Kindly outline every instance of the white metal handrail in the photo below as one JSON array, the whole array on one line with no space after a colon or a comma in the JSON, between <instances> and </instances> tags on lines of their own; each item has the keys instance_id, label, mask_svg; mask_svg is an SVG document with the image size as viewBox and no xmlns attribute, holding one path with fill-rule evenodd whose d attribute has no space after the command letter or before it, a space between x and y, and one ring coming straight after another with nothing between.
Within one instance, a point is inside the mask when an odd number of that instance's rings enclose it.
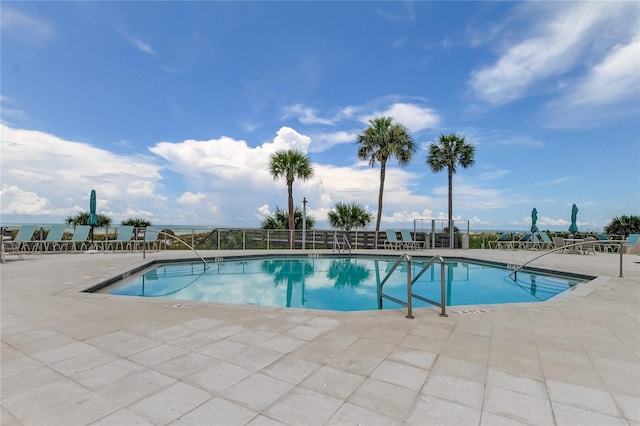
<instances>
[{"instance_id":1,"label":"white metal handrail","mask_svg":"<svg viewBox=\"0 0 640 426\"><path fill-rule=\"evenodd\" d=\"M165 232L164 231L150 230L145 229L143 235L142 248L143 246L143 259L147 258L146 257L146 236L147 232L170 237L180 242L190 249L193 253L197 255L204 264L205 266L205 270L209 268L209 265L203 257L190 245L181 239L175 236Z\"/></svg>"},{"instance_id":2,"label":"white metal handrail","mask_svg":"<svg viewBox=\"0 0 640 426\"><path fill-rule=\"evenodd\" d=\"M552 253L564 250L568 247L575 247L583 245L585 241L564 245L547 251L540 255L535 257L514 269L509 275L514 281L517 281L517 272L521 271L524 267L536 260L551 253ZM619 277L623 277L623 245L624 241L620 241L619 254L620 252L620 263L619 261L620 268L619 273Z\"/></svg>"},{"instance_id":3,"label":"white metal handrail","mask_svg":"<svg viewBox=\"0 0 640 426\"><path fill-rule=\"evenodd\" d=\"M341 238L338 237L337 233L338 232L334 233L333 246L333 251L338 251L338 253L341 253L344 249L345 253L346 251L351 252L351 246L349 241L346 235L345 234L341 234Z\"/></svg>"}]
</instances>

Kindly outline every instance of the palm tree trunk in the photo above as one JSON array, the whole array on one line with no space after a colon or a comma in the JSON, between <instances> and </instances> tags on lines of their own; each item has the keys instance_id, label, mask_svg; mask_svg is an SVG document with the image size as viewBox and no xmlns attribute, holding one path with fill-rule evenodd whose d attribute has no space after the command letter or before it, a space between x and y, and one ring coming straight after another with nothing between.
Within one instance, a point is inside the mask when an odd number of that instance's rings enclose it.
<instances>
[{"instance_id":1,"label":"palm tree trunk","mask_svg":"<svg viewBox=\"0 0 640 426\"><path fill-rule=\"evenodd\" d=\"M289 218L288 216L289 238L289 248L292 249L294 248L294 232L295 228L294 217L294 207L292 191L293 180L287 182L288 190L288 212Z\"/></svg>"},{"instance_id":2,"label":"palm tree trunk","mask_svg":"<svg viewBox=\"0 0 640 426\"><path fill-rule=\"evenodd\" d=\"M378 208L376 224L376 232L380 231L380 227L382 212L383 199L384 185L386 170L386 162L381 161L380 178L379 194L378 201Z\"/></svg>"},{"instance_id":3,"label":"palm tree trunk","mask_svg":"<svg viewBox=\"0 0 640 426\"><path fill-rule=\"evenodd\" d=\"M452 186L453 170L450 166L448 169L448 214L449 230L450 248L454 248L454 230L453 219L452 196Z\"/></svg>"}]
</instances>

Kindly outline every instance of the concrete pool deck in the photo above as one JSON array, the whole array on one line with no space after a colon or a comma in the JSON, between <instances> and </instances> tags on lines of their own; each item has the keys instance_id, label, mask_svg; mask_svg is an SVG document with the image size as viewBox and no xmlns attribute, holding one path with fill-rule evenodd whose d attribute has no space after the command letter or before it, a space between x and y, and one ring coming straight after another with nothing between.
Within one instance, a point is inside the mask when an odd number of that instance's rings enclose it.
<instances>
[{"instance_id":1,"label":"concrete pool deck","mask_svg":"<svg viewBox=\"0 0 640 426\"><path fill-rule=\"evenodd\" d=\"M318 425L349 424L376 425L521 425L640 425L640 255L624 255L624 278L619 277L619 254L576 255L552 253L534 262L533 266L599 277L545 303L449 307L447 318L438 317L438 308L414 309L415 320L406 319L404 310L347 313L162 300L83 293L84 289L155 259L193 257L191 252L149 252L145 261L140 253L28 255L22 261L11 255L1 267L1 425ZM489 250L426 250L413 253L465 257L520 264L537 256L537 252ZM255 252L200 252L205 258Z\"/></svg>"}]
</instances>

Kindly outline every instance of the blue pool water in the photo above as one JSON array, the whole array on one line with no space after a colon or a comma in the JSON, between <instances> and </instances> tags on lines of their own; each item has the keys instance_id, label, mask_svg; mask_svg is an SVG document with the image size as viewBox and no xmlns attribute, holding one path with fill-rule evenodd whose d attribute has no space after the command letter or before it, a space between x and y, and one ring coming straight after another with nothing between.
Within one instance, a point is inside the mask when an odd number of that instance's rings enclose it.
<instances>
[{"instance_id":1,"label":"blue pool water","mask_svg":"<svg viewBox=\"0 0 640 426\"><path fill-rule=\"evenodd\" d=\"M271 257L267 258L246 258L212 263L206 271L203 263L178 263L162 264L140 275L128 279L109 291L111 294L186 300L344 311L373 310L378 308L378 284L395 263L396 258L341 257L300 258ZM517 283L509 277L509 270L495 265L457 260L446 260L445 272L446 282L446 305L451 306L545 301L583 280L528 271L519 271ZM436 264L425 272L413 286L413 293L437 302L441 302L440 265ZM383 286L384 293L406 302L407 263L402 263ZM414 258L412 265L414 277L427 261ZM403 308L398 304L383 298L383 309ZM432 306L413 298L413 307Z\"/></svg>"}]
</instances>

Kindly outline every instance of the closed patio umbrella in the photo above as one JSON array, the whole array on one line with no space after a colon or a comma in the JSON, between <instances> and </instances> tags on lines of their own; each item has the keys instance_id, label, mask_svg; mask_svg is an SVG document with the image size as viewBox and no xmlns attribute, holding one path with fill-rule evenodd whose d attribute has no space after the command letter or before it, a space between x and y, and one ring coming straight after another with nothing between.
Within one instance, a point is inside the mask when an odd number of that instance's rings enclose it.
<instances>
[{"instance_id":1,"label":"closed patio umbrella","mask_svg":"<svg viewBox=\"0 0 640 426\"><path fill-rule=\"evenodd\" d=\"M568 230L572 233L576 233L578 232L577 221L577 217L578 209L575 203L572 207L571 220L571 224Z\"/></svg>"},{"instance_id":2,"label":"closed patio umbrella","mask_svg":"<svg viewBox=\"0 0 640 426\"><path fill-rule=\"evenodd\" d=\"M92 189L91 191L90 198L90 207L88 224L91 226L91 236L92 246L93 244L93 228L97 225L98 221L97 222L96 207L96 191Z\"/></svg>"},{"instance_id":3,"label":"closed patio umbrella","mask_svg":"<svg viewBox=\"0 0 640 426\"><path fill-rule=\"evenodd\" d=\"M530 230L533 234L533 232L537 232L539 230L537 226L536 227L537 217L537 209L535 208L533 208L531 215L532 222Z\"/></svg>"}]
</instances>

